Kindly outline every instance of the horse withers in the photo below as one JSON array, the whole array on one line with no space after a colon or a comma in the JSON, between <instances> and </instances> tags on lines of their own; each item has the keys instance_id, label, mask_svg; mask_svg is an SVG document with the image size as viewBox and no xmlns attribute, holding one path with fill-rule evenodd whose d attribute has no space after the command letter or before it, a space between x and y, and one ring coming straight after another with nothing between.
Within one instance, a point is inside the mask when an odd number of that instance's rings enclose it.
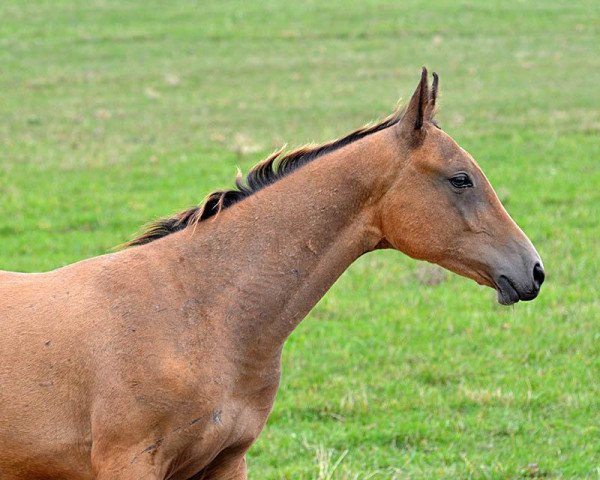
<instances>
[{"instance_id":1,"label":"horse withers","mask_svg":"<svg viewBox=\"0 0 600 480\"><path fill-rule=\"evenodd\" d=\"M347 267L362 254L380 248L394 248L414 258L432 262L495 289L500 304L535 299L545 278L542 263L533 245L506 212L475 160L434 122L438 77L429 89L426 69L406 109L332 142L283 154L279 151L252 169L232 190L215 192L201 205L159 221L121 251L82 261L51 272L32 274L0 272L0 480L46 479L76 480L185 479L239 480L247 478L245 454L265 425L279 385L281 351L286 338Z\"/></svg>"}]
</instances>

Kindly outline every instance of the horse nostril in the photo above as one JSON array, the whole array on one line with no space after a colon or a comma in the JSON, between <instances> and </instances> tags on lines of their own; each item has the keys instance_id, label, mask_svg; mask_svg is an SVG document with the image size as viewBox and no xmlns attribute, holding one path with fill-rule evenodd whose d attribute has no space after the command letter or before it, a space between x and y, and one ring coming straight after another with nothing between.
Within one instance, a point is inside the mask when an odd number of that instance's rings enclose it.
<instances>
[{"instance_id":1,"label":"horse nostril","mask_svg":"<svg viewBox=\"0 0 600 480\"><path fill-rule=\"evenodd\" d=\"M533 274L534 284L537 290L538 289L539 289L543 283L545 279L545 275L543 267L538 263L536 263L533 270Z\"/></svg>"}]
</instances>

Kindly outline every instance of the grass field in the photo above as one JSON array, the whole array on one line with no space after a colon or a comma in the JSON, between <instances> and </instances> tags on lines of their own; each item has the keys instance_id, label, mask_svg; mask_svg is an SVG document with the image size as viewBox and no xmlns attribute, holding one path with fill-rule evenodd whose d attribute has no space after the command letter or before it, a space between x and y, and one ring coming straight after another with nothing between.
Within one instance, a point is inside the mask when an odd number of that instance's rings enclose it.
<instances>
[{"instance_id":1,"label":"grass field","mask_svg":"<svg viewBox=\"0 0 600 480\"><path fill-rule=\"evenodd\" d=\"M442 97L441 125L478 159L512 215L528 234L544 259L548 279L537 301L508 308L495 306L493 291L392 252L378 252L359 259L290 338L285 348L282 384L270 422L249 455L250 478L266 480L600 478L600 77L600 4L596 1L543 0L521 1L260 1L159 2L154 0L37 1L3 0L0 4L0 269L27 271L47 270L101 253L130 238L144 222L199 202L210 190L231 185L236 166L246 169L278 146L326 140L390 113L398 97L411 95L423 64L440 73Z\"/></svg>"}]
</instances>

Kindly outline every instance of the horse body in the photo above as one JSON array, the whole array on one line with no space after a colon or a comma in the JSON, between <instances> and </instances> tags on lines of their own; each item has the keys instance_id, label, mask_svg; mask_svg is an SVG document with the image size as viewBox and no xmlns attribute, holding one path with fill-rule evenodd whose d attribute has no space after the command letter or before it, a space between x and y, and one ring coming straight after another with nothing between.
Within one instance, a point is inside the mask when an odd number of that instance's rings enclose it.
<instances>
[{"instance_id":1,"label":"horse body","mask_svg":"<svg viewBox=\"0 0 600 480\"><path fill-rule=\"evenodd\" d=\"M85 358L82 353L86 339L76 319L88 314L76 300L68 305L67 297L77 298L84 290L77 283L69 285L69 277L55 272L39 274L12 274L7 272L0 275L0 331L0 357L3 361L0 370L0 478L36 478L38 471L42 479L49 470L59 474L72 474L80 469L78 456L74 454L89 437L89 430L79 419L85 415L85 376L80 376ZM71 459L65 471L58 462L66 456ZM74 269L69 266L64 272Z\"/></svg>"},{"instance_id":2,"label":"horse body","mask_svg":"<svg viewBox=\"0 0 600 480\"><path fill-rule=\"evenodd\" d=\"M358 256L378 248L396 248L414 257L433 261L497 289L502 302L533 298L539 289L534 269L541 268L535 249L502 208L491 188L470 157L445 134L427 121L428 104L436 99L425 94L426 78L422 80L404 115L388 125L361 131L357 138L329 149L324 156L278 178L262 186L232 206L204 220L201 210L161 224L170 226L166 236L155 240L157 228L148 242L116 253L87 260L44 274L0 273L0 479L176 479L245 480L245 454L266 423L279 384L281 351L286 338L341 274ZM432 176L455 162L470 174L482 190L479 197L453 208L459 193ZM423 190L433 186L442 190L436 204L423 199ZM440 217L439 208L461 212L448 220ZM411 195L398 195L403 184L418 189ZM202 221L178 224L195 216Z\"/></svg>"},{"instance_id":3,"label":"horse body","mask_svg":"<svg viewBox=\"0 0 600 480\"><path fill-rule=\"evenodd\" d=\"M1 359L16 359L3 362L0 375L0 479L68 478L86 479L102 473L103 478L135 478L137 471L154 470L164 478L188 478L208 465L221 451L250 444L262 427L268 413L262 397L244 402L245 393L232 388L232 383L244 378L234 359L221 354L232 347L223 333L224 326L215 324L214 319L222 316L213 305L203 304L211 289L199 296L182 285L168 261L159 261L156 249L149 246L119 253L82 262L50 273L27 276L4 275L0 285ZM277 383L272 378L264 382L264 392L270 387L272 393L266 404L270 407ZM263 413L261 418L239 421L249 408Z\"/></svg>"},{"instance_id":4,"label":"horse body","mask_svg":"<svg viewBox=\"0 0 600 480\"><path fill-rule=\"evenodd\" d=\"M33 359L33 363L12 362L1 374L1 398L0 437L0 472L19 472L2 478L34 478L38 467L48 479L50 464L57 478L88 479L101 472L107 478L133 478L131 471L151 471L159 478L190 478L199 471L238 466L242 473L241 457L260 432L270 412L279 381L281 347L286 337L335 279L358 255L375 246L374 237L369 246L364 215L356 215L352 207L359 204L367 189L354 188L351 193L341 187L349 180L340 175L336 199L325 171L337 168L344 159L340 158L305 167L316 172L295 191L290 178L281 180L277 188L261 191L235 209L224 210L217 218L198 224L195 231L184 230L148 244L88 260L44 274L8 274L0 283L0 320L5 337L0 340L2 358ZM291 219L297 227L293 236L282 225ZM282 193L296 202L279 202Z\"/></svg>"}]
</instances>

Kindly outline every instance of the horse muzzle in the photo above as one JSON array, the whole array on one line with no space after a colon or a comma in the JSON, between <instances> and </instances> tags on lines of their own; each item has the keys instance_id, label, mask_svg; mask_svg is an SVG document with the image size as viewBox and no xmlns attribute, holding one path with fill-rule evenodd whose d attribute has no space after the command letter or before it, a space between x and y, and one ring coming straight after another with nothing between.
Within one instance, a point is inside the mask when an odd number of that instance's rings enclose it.
<instances>
[{"instance_id":1,"label":"horse muzzle","mask_svg":"<svg viewBox=\"0 0 600 480\"><path fill-rule=\"evenodd\" d=\"M520 301L531 301L537 297L545 278L545 272L540 260L535 262L534 266L525 273L520 275L516 274L510 275L502 274L498 276L495 282L498 303L505 305L511 305Z\"/></svg>"}]
</instances>

